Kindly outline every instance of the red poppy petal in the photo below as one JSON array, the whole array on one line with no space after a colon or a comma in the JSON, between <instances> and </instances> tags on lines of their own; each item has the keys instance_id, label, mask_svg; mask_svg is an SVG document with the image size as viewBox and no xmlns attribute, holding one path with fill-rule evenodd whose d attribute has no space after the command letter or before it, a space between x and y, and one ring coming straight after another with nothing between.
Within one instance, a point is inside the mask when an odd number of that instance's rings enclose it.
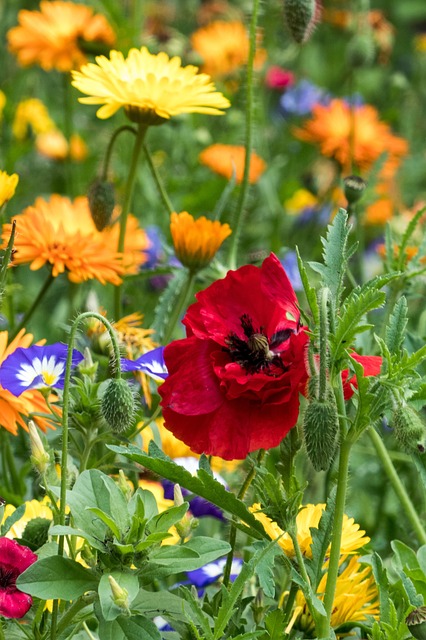
<instances>
[{"instance_id":1,"label":"red poppy petal","mask_svg":"<svg viewBox=\"0 0 426 640\"><path fill-rule=\"evenodd\" d=\"M185 415L195 415L209 413L214 410L223 403L224 397L219 388L219 382L212 368L210 354L218 349L217 344L209 340L201 340L194 337L172 342L165 348L164 355L165 362L169 372L169 376L159 388L159 392L162 398L161 406Z\"/></svg>"},{"instance_id":2,"label":"red poppy petal","mask_svg":"<svg viewBox=\"0 0 426 640\"><path fill-rule=\"evenodd\" d=\"M351 357L363 366L364 371L363 373L365 377L377 375L380 373L382 362L382 356L364 356L354 353L350 353ZM342 371L342 378L344 395L345 401L351 398L354 392L354 388L357 389L357 382L355 374L348 381L349 373L349 369Z\"/></svg>"},{"instance_id":3,"label":"red poppy petal","mask_svg":"<svg viewBox=\"0 0 426 640\"><path fill-rule=\"evenodd\" d=\"M16 619L21 618L27 613L31 606L33 601L31 596L24 593L15 588L5 588L7 589L0 588L0 615L8 618L12 618Z\"/></svg>"}]
</instances>

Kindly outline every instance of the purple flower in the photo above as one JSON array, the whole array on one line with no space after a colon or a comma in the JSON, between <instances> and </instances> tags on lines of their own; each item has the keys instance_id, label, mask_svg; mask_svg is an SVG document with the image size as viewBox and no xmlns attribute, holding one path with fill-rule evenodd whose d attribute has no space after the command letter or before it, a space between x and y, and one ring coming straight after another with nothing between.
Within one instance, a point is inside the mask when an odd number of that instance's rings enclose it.
<instances>
[{"instance_id":1,"label":"purple flower","mask_svg":"<svg viewBox=\"0 0 426 640\"><path fill-rule=\"evenodd\" d=\"M310 114L314 105L319 104L327 104L329 101L329 95L321 88L307 80L303 79L295 85L286 90L280 100L280 112L285 117L294 115L305 116Z\"/></svg>"},{"instance_id":2,"label":"purple flower","mask_svg":"<svg viewBox=\"0 0 426 640\"><path fill-rule=\"evenodd\" d=\"M148 225L145 230L149 240L150 244L149 248L143 250L148 260L143 265L143 269L154 269L159 263L163 262L165 255L163 244L164 240L160 230L156 225Z\"/></svg>"},{"instance_id":3,"label":"purple flower","mask_svg":"<svg viewBox=\"0 0 426 640\"><path fill-rule=\"evenodd\" d=\"M164 347L160 346L144 354L135 360L132 360L124 358L121 359L121 367L123 372L136 371L141 371L157 380L161 381L167 378L168 374L163 355Z\"/></svg>"},{"instance_id":4,"label":"purple flower","mask_svg":"<svg viewBox=\"0 0 426 640\"><path fill-rule=\"evenodd\" d=\"M36 345L25 348L18 348L6 358L0 367L0 384L14 395L18 396L30 389L63 388L64 384L66 362L68 353L68 345L61 343L57 343L50 345ZM72 368L85 358L78 350L73 350L72 359Z\"/></svg>"},{"instance_id":5,"label":"purple flower","mask_svg":"<svg viewBox=\"0 0 426 640\"><path fill-rule=\"evenodd\" d=\"M209 563L198 569L187 572L187 576L190 583L198 588L203 588L218 581L223 575L226 562L226 556L213 562ZM234 558L232 564L230 577L230 581L234 581L240 572L243 564L242 560L238 558Z\"/></svg>"},{"instance_id":6,"label":"purple flower","mask_svg":"<svg viewBox=\"0 0 426 640\"><path fill-rule=\"evenodd\" d=\"M297 256L295 251L287 251L283 258L280 260L294 289L297 291L303 291L303 284L299 272L297 260Z\"/></svg>"}]
</instances>

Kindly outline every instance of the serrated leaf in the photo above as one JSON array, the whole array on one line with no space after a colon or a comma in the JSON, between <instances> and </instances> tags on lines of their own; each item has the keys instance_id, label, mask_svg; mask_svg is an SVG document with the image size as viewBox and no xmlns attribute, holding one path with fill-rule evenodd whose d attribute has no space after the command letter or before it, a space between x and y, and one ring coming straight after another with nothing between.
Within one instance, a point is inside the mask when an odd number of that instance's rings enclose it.
<instances>
[{"instance_id":1,"label":"serrated leaf","mask_svg":"<svg viewBox=\"0 0 426 640\"><path fill-rule=\"evenodd\" d=\"M333 487L327 501L326 507L323 511L317 528L313 527L310 528L312 539L311 549L312 555L312 561L310 567L310 572L314 579L312 586L315 592L322 577L323 566L325 557L330 544L330 540L333 527L333 523L335 507L336 491L336 487Z\"/></svg>"},{"instance_id":2,"label":"serrated leaf","mask_svg":"<svg viewBox=\"0 0 426 640\"><path fill-rule=\"evenodd\" d=\"M404 268L406 259L405 250L407 247L408 243L425 211L426 207L422 207L411 219L408 224L402 236L399 246L398 266L398 270L403 270Z\"/></svg>"},{"instance_id":3,"label":"serrated leaf","mask_svg":"<svg viewBox=\"0 0 426 640\"><path fill-rule=\"evenodd\" d=\"M298 247L296 245L296 252L299 271L302 282L307 300L315 323L317 326L319 323L319 311L316 291L315 288L310 285L306 269L299 253Z\"/></svg>"},{"instance_id":4,"label":"serrated leaf","mask_svg":"<svg viewBox=\"0 0 426 640\"><path fill-rule=\"evenodd\" d=\"M380 609L381 619L382 622L390 622L391 609L390 605L389 582L387 574L380 557L375 551L371 556L371 564L374 578L379 590Z\"/></svg>"},{"instance_id":5,"label":"serrated leaf","mask_svg":"<svg viewBox=\"0 0 426 640\"><path fill-rule=\"evenodd\" d=\"M187 587L180 587L179 593L185 600L187 604L187 608L191 610L193 622L198 624L203 630L205 640L213 640L212 625L212 620L202 609L199 601Z\"/></svg>"},{"instance_id":6,"label":"serrated leaf","mask_svg":"<svg viewBox=\"0 0 426 640\"><path fill-rule=\"evenodd\" d=\"M265 618L265 627L269 634L268 640L284 640L286 636L284 628L285 618L284 611L281 609L275 609L267 614Z\"/></svg>"},{"instance_id":7,"label":"serrated leaf","mask_svg":"<svg viewBox=\"0 0 426 640\"><path fill-rule=\"evenodd\" d=\"M197 495L211 502L220 508L241 519L247 526L247 534L257 538L269 538L265 532L262 525L257 521L247 508L245 504L219 482L213 478L204 469L199 469L198 476L194 476L182 466L178 465L168 457L151 441L148 454L143 453L139 448L132 445L125 447L113 445L107 445L109 449L130 459L153 471L159 475L175 483Z\"/></svg>"},{"instance_id":8,"label":"serrated leaf","mask_svg":"<svg viewBox=\"0 0 426 640\"><path fill-rule=\"evenodd\" d=\"M275 598L275 582L274 573L275 555L281 555L281 550L278 545L273 549L274 551L264 556L264 558L258 563L256 571L257 577L260 585L266 597ZM253 548L258 549L259 545L263 545L263 543L255 543Z\"/></svg>"},{"instance_id":9,"label":"serrated leaf","mask_svg":"<svg viewBox=\"0 0 426 640\"><path fill-rule=\"evenodd\" d=\"M408 310L406 298L402 295L396 304L390 317L388 325L386 328L385 341L390 353L395 354L401 350L405 336L405 332L408 320Z\"/></svg>"}]
</instances>

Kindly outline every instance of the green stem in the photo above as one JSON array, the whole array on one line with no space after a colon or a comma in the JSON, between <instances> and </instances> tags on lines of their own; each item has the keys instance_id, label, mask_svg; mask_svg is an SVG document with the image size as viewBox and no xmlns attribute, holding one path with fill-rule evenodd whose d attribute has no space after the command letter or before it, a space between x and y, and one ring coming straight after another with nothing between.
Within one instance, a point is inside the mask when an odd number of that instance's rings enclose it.
<instances>
[{"instance_id":1,"label":"green stem","mask_svg":"<svg viewBox=\"0 0 426 640\"><path fill-rule=\"evenodd\" d=\"M133 149L132 157L125 192L125 197L120 217L120 231L117 251L122 254L124 250L127 222L128 216L130 209L135 182L139 157L147 130L147 124L140 123L138 129L137 135ZM122 285L115 287L115 314L117 320L122 316Z\"/></svg>"},{"instance_id":2,"label":"green stem","mask_svg":"<svg viewBox=\"0 0 426 640\"><path fill-rule=\"evenodd\" d=\"M245 160L243 178L240 187L238 202L231 223L231 227L233 232L230 239L228 258L228 264L230 269L235 269L237 263L236 259L239 239L241 234L244 210L249 188L249 177L252 148L254 112L254 59L256 50L257 26L258 15L260 0L253 0L253 3L249 37L250 41L249 46L249 53L247 67L246 90L246 108L245 113L246 119L245 142Z\"/></svg>"},{"instance_id":3,"label":"green stem","mask_svg":"<svg viewBox=\"0 0 426 640\"><path fill-rule=\"evenodd\" d=\"M235 517L231 522L229 540L231 548L230 552L228 554L226 564L224 569L223 582L224 586L228 587L230 578L235 547L237 530ZM237 496L241 500L243 499L253 480L257 472L257 468L261 463L265 454L265 449L260 449L257 458L256 463L253 462L249 471Z\"/></svg>"},{"instance_id":4,"label":"green stem","mask_svg":"<svg viewBox=\"0 0 426 640\"><path fill-rule=\"evenodd\" d=\"M327 581L324 598L324 604L326 612L326 617L319 620L317 631L317 635L320 640L330 637L330 623L334 600L339 568L341 552L342 527L345 508L346 495L348 482L349 459L352 443L349 439L345 439L342 443L340 449L335 512L334 517L329 564L327 574Z\"/></svg>"},{"instance_id":5,"label":"green stem","mask_svg":"<svg viewBox=\"0 0 426 640\"><path fill-rule=\"evenodd\" d=\"M0 619L0 640L6 640L3 628L3 623Z\"/></svg>"},{"instance_id":6,"label":"green stem","mask_svg":"<svg viewBox=\"0 0 426 640\"><path fill-rule=\"evenodd\" d=\"M402 506L411 525L415 532L418 539L422 545L426 544L426 532L409 496L404 487L389 455L389 453L382 439L373 427L369 428L368 433L389 480Z\"/></svg>"},{"instance_id":7,"label":"green stem","mask_svg":"<svg viewBox=\"0 0 426 640\"><path fill-rule=\"evenodd\" d=\"M15 329L13 333L10 337L10 342L17 336L21 329L25 327L31 318L39 304L40 304L55 278L50 271L45 281L36 298L31 306L24 315L23 319Z\"/></svg>"},{"instance_id":8,"label":"green stem","mask_svg":"<svg viewBox=\"0 0 426 640\"><path fill-rule=\"evenodd\" d=\"M173 206L165 188L162 180L153 160L148 146L144 143L143 147L145 155L147 162L155 182L161 199L163 203L165 208L169 214L175 212L175 208Z\"/></svg>"},{"instance_id":9,"label":"green stem","mask_svg":"<svg viewBox=\"0 0 426 640\"><path fill-rule=\"evenodd\" d=\"M58 623L57 631L59 636L67 627L71 622L72 623L75 616L78 612L89 604L89 603L94 601L95 597L94 594L92 598L87 596L80 598L70 606L68 610L62 616Z\"/></svg>"},{"instance_id":10,"label":"green stem","mask_svg":"<svg viewBox=\"0 0 426 640\"><path fill-rule=\"evenodd\" d=\"M168 323L164 332L162 341L165 346L169 342L170 342L179 319L183 311L187 306L193 291L193 287L195 279L195 273L191 271L188 271L186 281L183 286L179 297L174 307L168 320Z\"/></svg>"},{"instance_id":11,"label":"green stem","mask_svg":"<svg viewBox=\"0 0 426 640\"><path fill-rule=\"evenodd\" d=\"M293 611L293 606L297 593L299 589L298 585L293 581L291 584L289 593L286 602L284 613L284 622L283 626L285 630L286 629L291 619Z\"/></svg>"},{"instance_id":12,"label":"green stem","mask_svg":"<svg viewBox=\"0 0 426 640\"><path fill-rule=\"evenodd\" d=\"M85 319L93 317L103 323L109 333L113 349L115 364L115 377L120 379L121 375L120 354L118 342L116 334L108 320L100 314L88 311L81 314L77 317L72 326L69 339L68 350L65 372L63 395L62 428L62 446L61 469L60 497L59 514L59 525L65 525L66 498L67 482L68 447L69 435L68 426L72 362L72 357L77 331L81 322ZM59 601L55 599L53 605L51 627L51 640L55 640L57 636L57 630L59 605ZM59 537L58 551L58 555L63 557L64 551L64 536Z\"/></svg>"},{"instance_id":13,"label":"green stem","mask_svg":"<svg viewBox=\"0 0 426 640\"><path fill-rule=\"evenodd\" d=\"M107 180L108 176L109 163L110 163L113 148L117 138L122 131L129 131L137 137L137 130L130 125L123 125L116 130L111 137L107 147L104 160L102 174L102 180Z\"/></svg>"},{"instance_id":14,"label":"green stem","mask_svg":"<svg viewBox=\"0 0 426 640\"><path fill-rule=\"evenodd\" d=\"M319 338L320 350L319 388L318 398L320 402L325 402L327 389L327 376L328 364L327 360L328 338L328 311L329 289L324 287L321 291L320 322L320 334Z\"/></svg>"}]
</instances>

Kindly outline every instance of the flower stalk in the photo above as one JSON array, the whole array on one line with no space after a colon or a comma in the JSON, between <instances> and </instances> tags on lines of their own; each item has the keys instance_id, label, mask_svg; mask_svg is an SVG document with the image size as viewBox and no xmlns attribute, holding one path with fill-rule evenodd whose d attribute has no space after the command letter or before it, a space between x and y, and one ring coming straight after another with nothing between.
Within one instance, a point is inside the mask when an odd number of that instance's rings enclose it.
<instances>
[{"instance_id":1,"label":"flower stalk","mask_svg":"<svg viewBox=\"0 0 426 640\"><path fill-rule=\"evenodd\" d=\"M187 270L186 279L184 283L179 297L168 320L164 333L162 341L164 345L167 345L171 339L180 317L188 305L192 295L196 275L193 271Z\"/></svg>"}]
</instances>

